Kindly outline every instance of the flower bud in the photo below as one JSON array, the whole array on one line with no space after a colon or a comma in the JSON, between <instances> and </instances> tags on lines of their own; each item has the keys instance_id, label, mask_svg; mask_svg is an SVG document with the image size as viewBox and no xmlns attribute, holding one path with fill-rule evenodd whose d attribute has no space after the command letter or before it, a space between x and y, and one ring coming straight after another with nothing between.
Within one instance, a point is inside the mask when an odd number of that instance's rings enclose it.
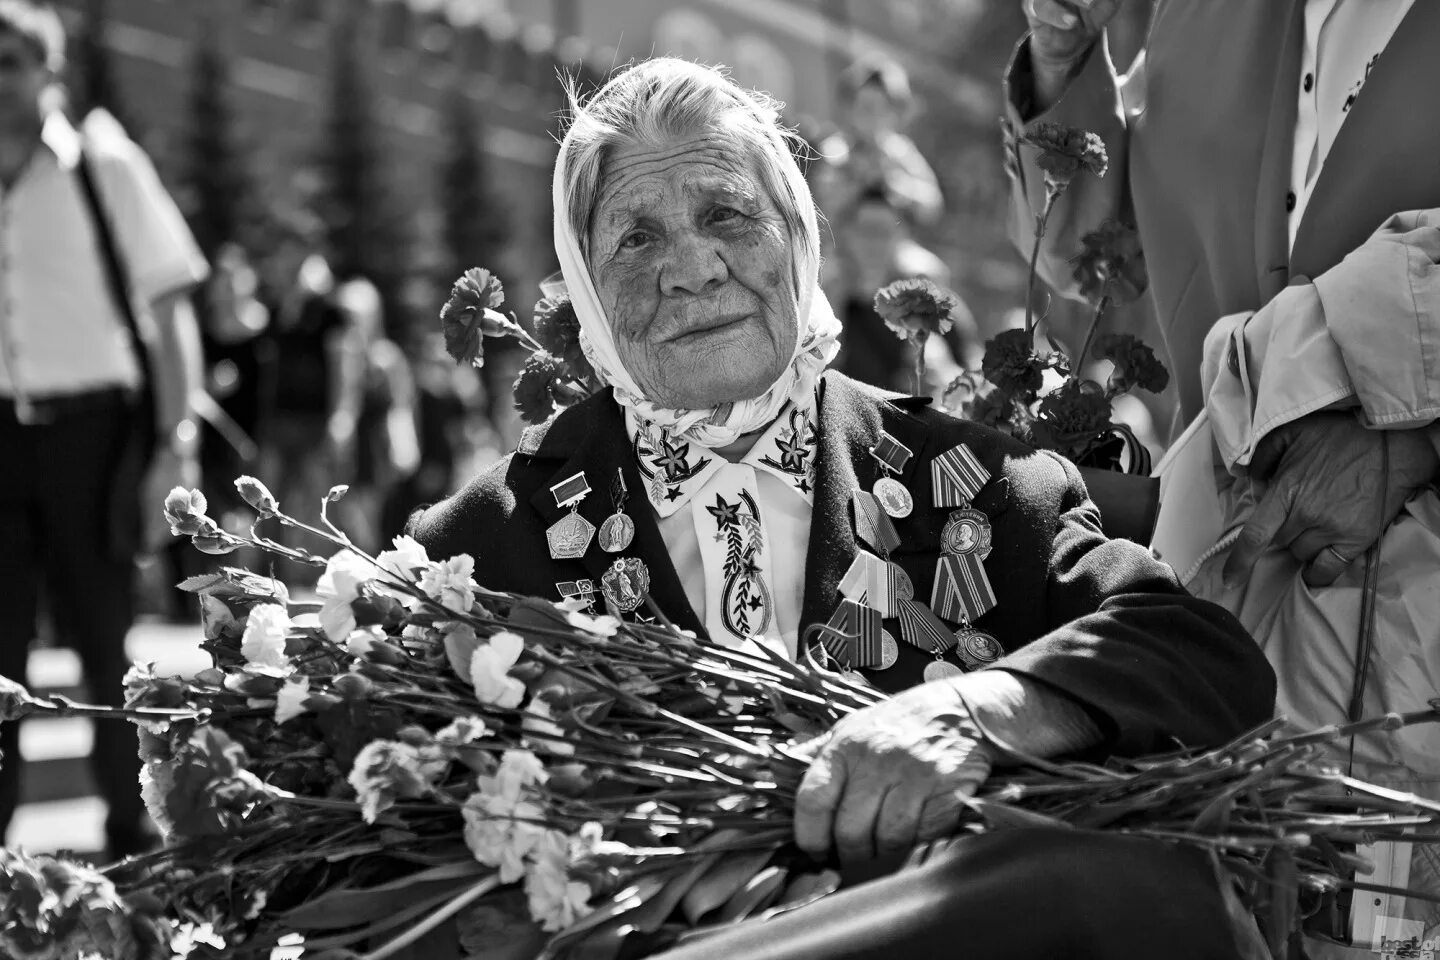
<instances>
[{"instance_id":1,"label":"flower bud","mask_svg":"<svg viewBox=\"0 0 1440 960\"><path fill-rule=\"evenodd\" d=\"M327 502L336 502L342 499L348 493L349 485L345 484L339 484L331 487L326 496Z\"/></svg>"},{"instance_id":2,"label":"flower bud","mask_svg":"<svg viewBox=\"0 0 1440 960\"><path fill-rule=\"evenodd\" d=\"M357 700L364 699L373 688L373 683L367 678L354 672L341 675L331 682L331 690L336 694L346 700Z\"/></svg>"},{"instance_id":3,"label":"flower bud","mask_svg":"<svg viewBox=\"0 0 1440 960\"><path fill-rule=\"evenodd\" d=\"M262 518L269 518L275 516L279 509L277 500L262 482L252 476L241 476L234 481L235 486L243 500L258 512Z\"/></svg>"},{"instance_id":4,"label":"flower bud","mask_svg":"<svg viewBox=\"0 0 1440 960\"><path fill-rule=\"evenodd\" d=\"M418 747L434 743L434 738L428 730L421 726L414 724L410 724L399 729L395 734L395 738L401 742Z\"/></svg>"},{"instance_id":5,"label":"flower bud","mask_svg":"<svg viewBox=\"0 0 1440 960\"><path fill-rule=\"evenodd\" d=\"M200 491L177 486L172 489L165 499L163 509L166 520L170 523L172 536L191 536L201 533L205 528L203 522L209 519L204 515L209 503Z\"/></svg>"}]
</instances>

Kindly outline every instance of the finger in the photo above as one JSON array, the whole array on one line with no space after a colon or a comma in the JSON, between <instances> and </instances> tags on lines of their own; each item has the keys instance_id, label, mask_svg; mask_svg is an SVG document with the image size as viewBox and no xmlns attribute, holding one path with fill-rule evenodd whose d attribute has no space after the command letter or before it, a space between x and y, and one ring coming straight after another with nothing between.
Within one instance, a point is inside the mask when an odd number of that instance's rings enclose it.
<instances>
[{"instance_id":1,"label":"finger","mask_svg":"<svg viewBox=\"0 0 1440 960\"><path fill-rule=\"evenodd\" d=\"M834 843L842 862L855 862L873 859L876 854L875 840L882 803L890 790L885 781L872 777L847 779L846 788L838 803L834 817Z\"/></svg>"},{"instance_id":2,"label":"finger","mask_svg":"<svg viewBox=\"0 0 1440 960\"><path fill-rule=\"evenodd\" d=\"M892 788L885 796L881 804L874 831L874 843L877 854L883 856L902 853L914 848L919 839L920 829L925 800L924 792L916 789Z\"/></svg>"},{"instance_id":3,"label":"finger","mask_svg":"<svg viewBox=\"0 0 1440 960\"><path fill-rule=\"evenodd\" d=\"M1264 436L1257 445L1248 468L1248 476L1254 481L1263 482L1269 479L1274 472L1285 452L1290 447L1292 433L1283 426Z\"/></svg>"},{"instance_id":4,"label":"finger","mask_svg":"<svg viewBox=\"0 0 1440 960\"><path fill-rule=\"evenodd\" d=\"M1327 546L1316 554L1312 561L1302 572L1302 579L1308 586L1319 587L1331 585L1346 571L1354 560L1331 546Z\"/></svg>"},{"instance_id":5,"label":"finger","mask_svg":"<svg viewBox=\"0 0 1440 960\"><path fill-rule=\"evenodd\" d=\"M958 827L962 808L960 797L973 794L975 786L953 791L949 794L932 796L926 800L920 813L917 835L919 840L930 840L953 835Z\"/></svg>"},{"instance_id":6,"label":"finger","mask_svg":"<svg viewBox=\"0 0 1440 960\"><path fill-rule=\"evenodd\" d=\"M1327 531L1311 526L1285 545L1278 535L1276 545L1284 545L1295 558L1303 564L1309 564L1330 547L1335 541L1334 531Z\"/></svg>"},{"instance_id":7,"label":"finger","mask_svg":"<svg viewBox=\"0 0 1440 960\"><path fill-rule=\"evenodd\" d=\"M1259 557L1271 543L1287 517L1293 489L1290 484L1276 484L1259 502L1232 548L1223 569L1222 578L1226 587L1235 587L1249 577Z\"/></svg>"},{"instance_id":8,"label":"finger","mask_svg":"<svg viewBox=\"0 0 1440 960\"><path fill-rule=\"evenodd\" d=\"M817 857L825 854L831 847L835 812L844 790L846 778L844 761L838 751L826 746L807 769L797 793L795 820L795 840L801 849Z\"/></svg>"},{"instance_id":9,"label":"finger","mask_svg":"<svg viewBox=\"0 0 1440 960\"><path fill-rule=\"evenodd\" d=\"M1056 0L1030 0L1027 11L1032 22L1042 24L1062 30L1071 30L1079 24L1079 18L1064 4Z\"/></svg>"}]
</instances>

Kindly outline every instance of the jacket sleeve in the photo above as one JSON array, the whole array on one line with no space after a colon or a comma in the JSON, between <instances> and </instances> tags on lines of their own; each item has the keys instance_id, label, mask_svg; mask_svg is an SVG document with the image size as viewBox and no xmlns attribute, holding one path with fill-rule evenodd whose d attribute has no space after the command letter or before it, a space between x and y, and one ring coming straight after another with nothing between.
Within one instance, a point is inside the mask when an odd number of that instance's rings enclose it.
<instances>
[{"instance_id":1,"label":"jacket sleeve","mask_svg":"<svg viewBox=\"0 0 1440 960\"><path fill-rule=\"evenodd\" d=\"M1109 161L1108 170L1103 179L1087 175L1076 177L1051 210L1037 262L1037 274L1061 296L1080 298L1069 260L1082 248L1081 239L1108 218L1119 218L1129 206L1127 179L1129 138L1124 88L1143 86L1143 55L1138 70L1123 80L1116 72L1103 35L1058 102L1038 114L1031 103L1033 86L1028 36L1016 49L1005 75L1004 165L1010 181L1009 234L1027 261L1033 249L1038 216L1044 208L1046 190L1043 172L1036 163L1038 150L1020 145L1017 138L1031 122L1050 121L1090 131L1104 139Z\"/></svg>"},{"instance_id":2,"label":"jacket sleeve","mask_svg":"<svg viewBox=\"0 0 1440 960\"><path fill-rule=\"evenodd\" d=\"M1051 686L1084 704L1106 734L1103 750L1125 756L1186 747L1204 747L1223 743L1273 716L1275 675L1256 644L1230 612L1185 593L1170 567L1153 558L1147 549L1129 541L1107 539L1100 529L1098 513L1074 465L1054 456L1066 480L1051 551L1046 602L1051 631L993 665Z\"/></svg>"},{"instance_id":3,"label":"jacket sleeve","mask_svg":"<svg viewBox=\"0 0 1440 960\"><path fill-rule=\"evenodd\" d=\"M1207 386L1207 403L1220 452L1232 472L1243 472L1260 440L1277 427L1328 406L1356 406L1365 424L1376 429L1409 429L1427 425L1440 416L1440 208L1397 213L1338 264L1311 281L1301 279L1256 312L1224 318L1207 337L1202 377Z\"/></svg>"}]
</instances>

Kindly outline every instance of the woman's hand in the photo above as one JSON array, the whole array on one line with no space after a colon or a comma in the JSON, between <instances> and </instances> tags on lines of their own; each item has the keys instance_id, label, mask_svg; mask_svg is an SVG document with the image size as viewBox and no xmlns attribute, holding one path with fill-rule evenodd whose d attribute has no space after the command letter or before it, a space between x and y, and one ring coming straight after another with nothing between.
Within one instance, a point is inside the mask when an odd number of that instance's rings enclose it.
<instances>
[{"instance_id":1,"label":"woman's hand","mask_svg":"<svg viewBox=\"0 0 1440 960\"><path fill-rule=\"evenodd\" d=\"M835 727L827 743L820 749L799 787L795 824L797 845L813 855L823 855L834 846L843 860L854 861L908 851L918 842L951 834L958 824L963 798L970 796L987 779L994 759L990 748L979 740L965 705L953 685L939 682L924 684L845 718Z\"/></svg>"},{"instance_id":2,"label":"woman's hand","mask_svg":"<svg viewBox=\"0 0 1440 960\"><path fill-rule=\"evenodd\" d=\"M1349 412L1315 413L1277 428L1259 441L1250 468L1250 478L1266 487L1227 560L1223 574L1227 586L1246 580L1261 554L1271 546L1282 547L1307 566L1302 577L1311 586L1329 585L1372 545L1416 492L1432 482L1440 471L1440 460L1426 430L1378 431L1367 429ZM1388 455L1388 471L1381 466Z\"/></svg>"}]
</instances>

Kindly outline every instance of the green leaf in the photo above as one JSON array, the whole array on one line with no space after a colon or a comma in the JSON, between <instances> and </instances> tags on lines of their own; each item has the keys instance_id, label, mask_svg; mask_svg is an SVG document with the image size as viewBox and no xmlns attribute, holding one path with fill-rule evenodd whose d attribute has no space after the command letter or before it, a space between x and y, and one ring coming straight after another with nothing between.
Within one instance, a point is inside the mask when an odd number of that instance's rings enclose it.
<instances>
[{"instance_id":1,"label":"green leaf","mask_svg":"<svg viewBox=\"0 0 1440 960\"><path fill-rule=\"evenodd\" d=\"M535 960L553 960L567 953L570 946L585 935L641 906L664 889L666 878L657 874L638 877L634 883L618 892L607 902L552 939Z\"/></svg>"},{"instance_id":2,"label":"green leaf","mask_svg":"<svg viewBox=\"0 0 1440 960\"><path fill-rule=\"evenodd\" d=\"M463 860L411 874L382 885L359 889L339 887L279 915L279 920L286 926L303 933L312 930L338 930L390 914L423 900L444 899L471 883L475 878L490 872L491 868L472 860Z\"/></svg>"},{"instance_id":3,"label":"green leaf","mask_svg":"<svg viewBox=\"0 0 1440 960\"><path fill-rule=\"evenodd\" d=\"M1018 807L974 797L964 799L965 804L981 816L988 827L995 829L1014 828L1041 827L1072 829L1072 825L1064 821Z\"/></svg>"}]
</instances>

